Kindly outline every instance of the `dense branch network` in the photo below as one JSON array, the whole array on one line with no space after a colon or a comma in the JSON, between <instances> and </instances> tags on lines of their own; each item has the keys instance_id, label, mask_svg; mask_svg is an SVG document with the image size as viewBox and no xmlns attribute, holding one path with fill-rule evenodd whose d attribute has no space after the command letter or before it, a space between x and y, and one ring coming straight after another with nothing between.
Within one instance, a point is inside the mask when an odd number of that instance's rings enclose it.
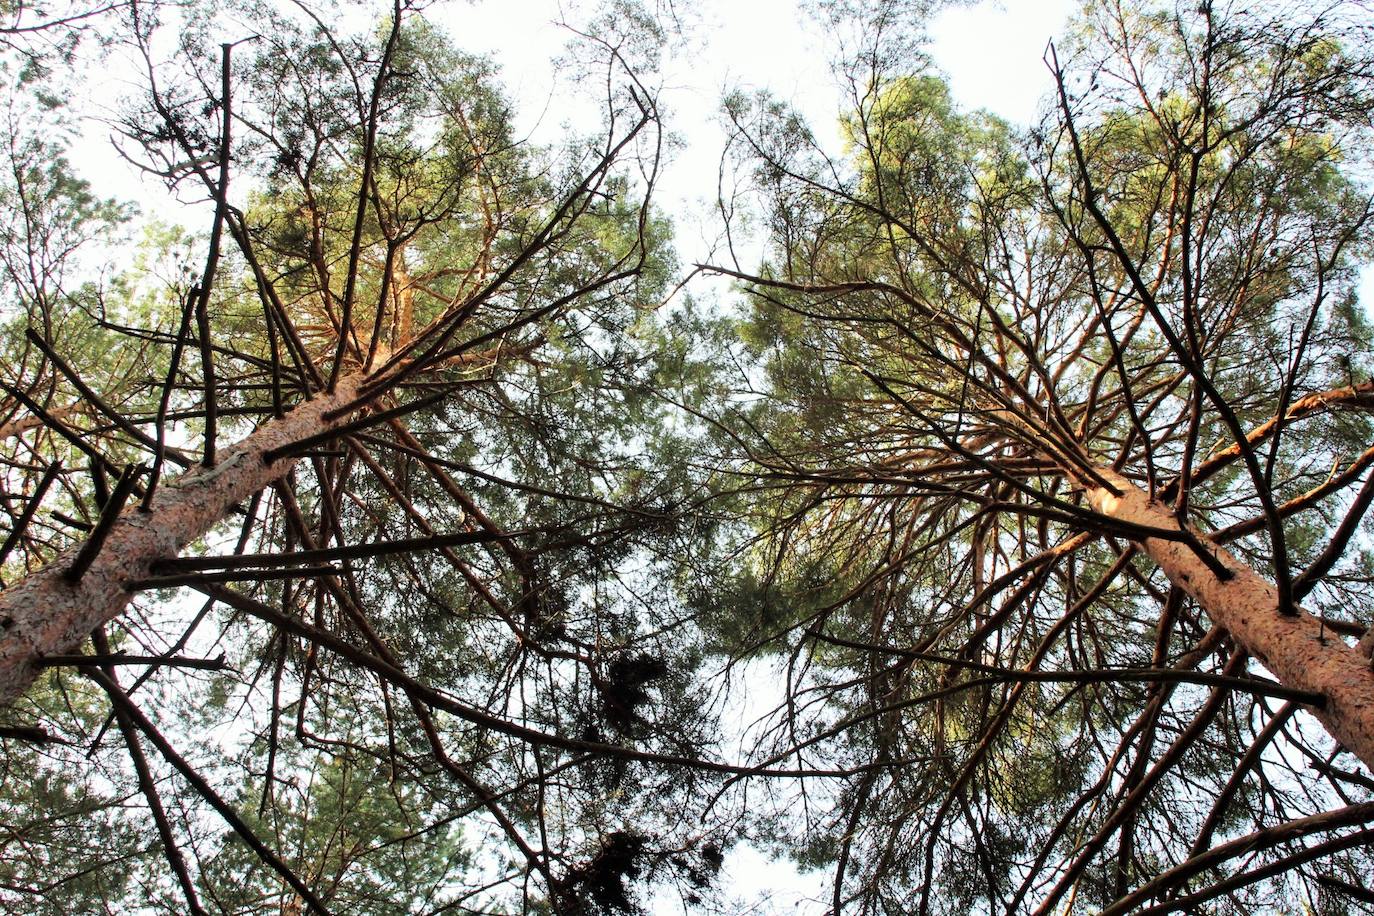
<instances>
[{"instance_id":1,"label":"dense branch network","mask_svg":"<svg viewBox=\"0 0 1374 916\"><path fill-rule=\"evenodd\" d=\"M245 11L263 17L253 40L203 49L193 31L175 61L157 60L158 9L133 4L131 49L146 70L148 97L125 121L126 155L180 188L198 189L214 207L203 266L175 279L171 293L113 305L85 293L25 291L24 359L6 387L10 480L7 587L0 596L2 693L22 721L4 735L40 743L33 766L78 744L103 753L99 696L106 699L174 882L165 889L194 913L241 908L260 895L285 912L382 912L372 894L409 913L414 899L461 910L511 898L580 912L615 894L628 869L603 858L622 836L582 812L642 808L646 796L678 794L696 773L755 772L709 756L695 719L650 721L648 688L674 690L659 660L677 638L634 610L659 587L644 574L616 589L594 577L631 554L647 567L673 538L676 513L668 484L633 483L652 344L635 334L664 272L658 218L649 207L659 165L655 102L609 41L599 45L606 82L604 130L546 155L517 140L487 62L460 54L406 5L395 4L376 35L338 32L308 9ZM239 773L201 755L168 690L201 697L207 722L223 709L244 767ZM660 815L633 836L675 849L667 874L709 873L711 838ZM107 362L66 330L88 315L137 369ZM221 817L232 838L208 842L199 810ZM475 863L488 833L510 852ZM40 842L16 874L34 874L46 864ZM205 600L150 600L189 587ZM660 773L627 793L630 771Z\"/></svg>"},{"instance_id":2,"label":"dense branch network","mask_svg":"<svg viewBox=\"0 0 1374 916\"><path fill-rule=\"evenodd\" d=\"M1 780L0 902L66 890L76 910L135 898L193 912L632 912L637 881L704 909L730 843L783 841L829 872L828 912L1252 912L1280 894L1301 894L1322 913L1367 903L1374 727L1368 511L1374 499L1369 333L1352 290L1374 226L1374 199L1358 171L1374 137L1374 38L1356 3L1280 10L1092 3L1074 40L1046 53L1056 90L1039 126L1024 135L989 115L961 113L918 49L925 3L818 4L844 48L844 152L827 156L800 118L768 95L729 97L721 209L727 246L759 229L762 263L733 248L690 271L730 280L745 302L704 317L692 303L660 307L675 279L666 219L653 208L664 143L655 93L635 66L652 17L622 15L576 35L605 92L600 130L547 151L517 138L490 62L459 53L417 9L399 0L357 34L305 4L236 6L243 42L216 44L193 15L169 57L157 6L129 4L127 46L148 90L122 123L124 156L207 207L206 238L154 234L140 269L105 283L80 282L76 253L114 231L123 214L70 176L54 145L14 129L1 194L18 219L0 240L6 299L1 427L4 591L0 593L0 725L9 773L40 773L32 791ZM776 709L717 736L736 691L756 703L776 686ZM134 892L113 878L152 856L166 867ZM77 769L97 776L52 789L48 774ZM105 843L72 841L95 824Z\"/></svg>"},{"instance_id":3,"label":"dense branch network","mask_svg":"<svg viewBox=\"0 0 1374 916\"><path fill-rule=\"evenodd\" d=\"M872 765L843 789L819 787L798 836L833 864L832 912L938 911L1059 912L1072 901L1125 913L1154 900L1161 912L1221 897L1242 913L1267 898L1237 891L1279 876L1337 908L1365 863L1360 832L1342 834L1304 859L1303 832L1272 820L1306 811L1313 824L1354 825L1319 813L1370 788L1361 776L1331 765L1343 751L1374 765L1374 682L1368 651L1367 561L1359 539L1370 503L1371 383L1356 356L1368 347L1351 291L1373 199L1340 165L1369 153L1370 30L1351 6L1310 13L1106 4L1093 8L1069 54L1046 53L1058 94L1040 126L1021 142L991 116L959 114L939 77L922 72L900 39L901 23L877 8L846 68L848 158L827 157L796 115L768 97L734 97L728 110L736 137L723 172L740 180L721 213L753 212L768 229L768 256L758 270L720 261L697 269L735 279L755 304L745 343L765 370L748 381L757 399L717 417L734 475L759 480L748 569L736 587L763 606L739 652L785 652L786 699L761 739L782 761L805 752ZM1258 827L1247 861L1228 869L1219 824ZM1300 713L1265 701L1260 665L1286 686L1307 691ZM1200 673L1224 679L1205 689L1183 686ZM1337 741L1322 747L1307 713ZM1144 669L1159 680L1142 687L1128 673Z\"/></svg>"}]
</instances>

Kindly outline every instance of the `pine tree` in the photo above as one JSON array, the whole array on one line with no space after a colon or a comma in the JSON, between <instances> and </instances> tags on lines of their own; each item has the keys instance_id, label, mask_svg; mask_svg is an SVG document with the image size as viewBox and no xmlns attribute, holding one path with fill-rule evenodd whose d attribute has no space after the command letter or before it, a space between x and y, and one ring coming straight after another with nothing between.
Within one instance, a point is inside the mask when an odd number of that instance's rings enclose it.
<instances>
[{"instance_id":1,"label":"pine tree","mask_svg":"<svg viewBox=\"0 0 1374 916\"><path fill-rule=\"evenodd\" d=\"M1374 57L1359 10L1341 5L1320 12L1093 5L1072 42L1047 53L1058 93L1042 124L1024 138L986 113L961 113L914 47L909 24L883 5L834 6L836 17L871 11L845 68L851 96L844 157L827 157L798 116L766 96L731 100L737 169L754 177L727 212L756 212L767 229L768 255L757 270L704 266L739 282L754 305L744 338L767 385L757 406L718 416L735 456L732 471L759 479L753 557L737 588L747 606L773 609L735 649L785 651L789 681L769 761L831 760L845 777L807 796L831 801L792 826L806 862L834 870L832 911L1056 911L1072 899L1113 912L1200 903L1291 869L1329 841L1332 852L1367 844L1367 781L1335 761L1341 752L1374 766L1374 680L1366 647L1368 558L1360 537L1371 496L1369 337L1354 297L1356 270L1369 256L1371 204L1355 163L1368 161ZM1335 900L1368 863L1362 852L1338 853L1307 887L1316 899ZM1257 828L1249 841L1208 847Z\"/></svg>"},{"instance_id":2,"label":"pine tree","mask_svg":"<svg viewBox=\"0 0 1374 916\"><path fill-rule=\"evenodd\" d=\"M656 811L663 798L684 798L707 745L702 712L689 701L693 640L643 613L664 590L654 579L681 545L674 474L644 474L660 447L659 331L650 313L671 273L664 220L651 210L659 119L650 95L601 44L611 85L602 129L543 151L516 137L490 62L456 52L436 29L405 7L354 35L309 10L251 6L237 12L259 37L240 46L207 47L192 20L174 62L153 64L158 26L135 10L133 48L148 63L148 96L123 119L128 153L186 195L196 189L214 206L202 262L189 264L175 235L160 240L174 268L162 299L147 273L123 280L126 298L152 297L152 311L107 301L97 324L105 339L136 343L153 369L126 381L136 389L60 440L90 456L100 474L71 478L72 493L100 507L89 534L36 541L28 530L55 498L35 490L14 505L12 530L31 547L0 598L0 668L17 735L67 739L105 696L166 865L161 882L124 891L200 911L408 912L419 906L600 906L598 895L627 876L694 871L700 825ZM95 353L38 335L52 364L61 357L88 405L101 395ZM79 696L83 712L49 721L51 690ZM23 408L41 422L40 455L61 421L30 398ZM618 835L635 839L614 864L599 854ZM166 600L180 587L199 591L198 601Z\"/></svg>"}]
</instances>

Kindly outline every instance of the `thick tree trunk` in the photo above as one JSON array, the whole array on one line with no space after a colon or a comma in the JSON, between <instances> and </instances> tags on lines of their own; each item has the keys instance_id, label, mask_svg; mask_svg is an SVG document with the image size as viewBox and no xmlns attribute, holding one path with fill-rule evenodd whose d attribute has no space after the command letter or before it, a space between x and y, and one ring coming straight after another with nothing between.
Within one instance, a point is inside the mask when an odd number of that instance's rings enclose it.
<instances>
[{"instance_id":1,"label":"thick tree trunk","mask_svg":"<svg viewBox=\"0 0 1374 916\"><path fill-rule=\"evenodd\" d=\"M214 468L195 468L157 491L151 511L145 512L138 505L128 505L115 523L94 562L75 583L65 575L79 549L73 549L0 593L0 706L9 704L25 691L39 672L34 662L43 656L76 652L95 627L119 615L131 598L127 583L147 577L155 562L171 559L226 516L231 508L285 474L295 461L288 457L266 464L264 453L323 431L343 421L326 422L324 413L347 402L357 393L358 377L342 378L332 394L322 394L266 424L222 454Z\"/></svg>"},{"instance_id":2,"label":"thick tree trunk","mask_svg":"<svg viewBox=\"0 0 1374 916\"><path fill-rule=\"evenodd\" d=\"M1198 537L1234 575L1230 580L1221 581L1186 543L1150 538L1139 545L1171 581L1190 595L1215 623L1229 631L1237 642L1288 686L1318 692L1326 698L1325 708L1312 710L1332 735L1374 771L1374 677L1369 660L1329 630L1323 633L1317 618L1300 608L1295 616L1280 614L1276 587L1199 532ZM1086 499L1094 510L1117 519L1152 527L1179 530L1175 515L1120 475L1106 468L1098 472L1121 491L1120 497L1099 486L1086 488Z\"/></svg>"}]
</instances>

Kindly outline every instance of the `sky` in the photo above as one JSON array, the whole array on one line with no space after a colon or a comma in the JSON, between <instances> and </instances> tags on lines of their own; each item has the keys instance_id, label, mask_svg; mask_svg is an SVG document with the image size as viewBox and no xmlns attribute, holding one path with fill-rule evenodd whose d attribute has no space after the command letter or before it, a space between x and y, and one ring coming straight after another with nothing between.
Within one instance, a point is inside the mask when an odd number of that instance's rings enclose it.
<instances>
[{"instance_id":1,"label":"sky","mask_svg":"<svg viewBox=\"0 0 1374 916\"><path fill-rule=\"evenodd\" d=\"M675 218L684 263L707 257L719 234L712 207L725 134L719 119L721 97L729 90L767 89L802 110L823 142L833 141L843 101L827 64L831 43L813 22L797 12L793 0L697 0L689 14L698 19L694 42L664 61L661 103L680 145L669 162L659 189L660 207ZM955 101L965 108L984 108L1012 122L1027 124L1036 118L1038 103L1050 84L1042 58L1049 41L1061 30L1077 3L1072 0L1004 0L948 10L931 23L929 54L948 78ZM551 64L567 44L569 33L560 24L559 0L480 0L429 7L426 15L439 17L464 50L488 53L501 65L504 84L516 104L519 128L537 142L556 140L567 121L577 122L575 94ZM740 913L815 916L828 911L829 875L801 875L790 863L771 860L755 846L738 846L727 857L720 880ZM112 152L106 127L91 122L73 152L73 162L101 194L137 201L144 215L197 228L208 224L211 209L203 202L188 207L169 201L159 181L140 176ZM122 77L117 63L94 85L97 104L115 105L118 94L136 84L135 76ZM736 712L744 722L772 707L774 699L752 688L747 707ZM681 901L670 893L652 902L655 914L682 913ZM778 682L765 676L752 679L759 683Z\"/></svg>"},{"instance_id":2,"label":"sky","mask_svg":"<svg viewBox=\"0 0 1374 916\"><path fill-rule=\"evenodd\" d=\"M661 103L682 146L670 160L658 191L665 211L676 215L684 261L704 256L717 241L718 229L713 210L725 133L720 121L720 102L726 91L766 89L800 109L823 142L835 143L843 101L828 64L833 42L790 0L697 0L689 14L695 19L691 46L668 55L663 67ZM1075 0L988 0L943 12L930 26L933 43L928 49L938 67L949 76L955 101L968 108L985 108L1010 121L1026 124L1036 119L1037 105L1050 80L1042 59L1046 47L1078 4ZM519 41L511 41L511 4L491 1L450 9L450 30L468 49L486 51L501 63L507 87L518 101L523 125L536 140L557 135L566 103L549 63L568 39L568 32L558 24L560 4L557 0L523 0L515 8L522 10Z\"/></svg>"},{"instance_id":3,"label":"sky","mask_svg":"<svg viewBox=\"0 0 1374 916\"><path fill-rule=\"evenodd\" d=\"M794 0L697 0L690 14L699 19L693 45L669 57L663 71L662 101L671 129L681 140L661 184L660 206L677 220L685 262L705 255L716 241L711 213L724 134L719 121L720 99L730 89L768 89L802 110L818 132L834 129L842 103L828 66L829 38L796 10ZM930 24L930 56L948 78L954 99L965 109L984 108L1016 124L1031 124L1051 83L1042 55L1077 6L1076 0L1008 0L979 3L943 12ZM561 53L570 35L560 24L559 0L481 0L430 7L430 14L442 17L456 40L466 50L489 53L501 66L506 88L515 101L521 130L537 141L555 139L576 112L565 81L549 63ZM818 915L827 910L828 875L801 875L788 863L771 861L757 848L742 845L728 856L721 882L740 902L740 913ZM199 228L208 224L209 208L203 204L187 209L167 201L158 182L138 176L110 148L106 128L94 122L85 128L72 160L101 194L137 201L145 214ZM97 97L108 106L134 79L121 77L117 66L97 83ZM1361 295L1366 305L1374 301L1374 271L1366 271ZM657 913L681 912L681 904L667 898L655 902ZM749 705L763 711L771 707L770 697L755 695Z\"/></svg>"},{"instance_id":4,"label":"sky","mask_svg":"<svg viewBox=\"0 0 1374 916\"><path fill-rule=\"evenodd\" d=\"M667 57L663 66L661 103L680 145L663 176L659 197L667 213L701 217L678 222L684 246L693 247L692 230L709 235L707 214L714 199L724 133L719 117L721 97L729 90L767 89L802 110L823 141L837 129L842 100L827 64L830 48L826 36L789 0L698 0L689 11L690 44ZM1049 80L1041 56L1076 4L1074 0L1005 0L945 11L931 25L933 59L949 77L955 100L970 108L984 107L1013 122L1028 123ZM536 142L556 139L569 121L577 122L578 94L550 63L563 53L571 34L559 23L575 0L479 0L431 5L425 15L441 20L464 50L488 54L500 64L504 85L516 104L518 126ZM190 210L167 198L158 180L140 175L113 152L104 124L87 123L73 156L78 168L103 193L138 202L145 215L195 226L208 219L209 204ZM90 85L97 106L113 109L138 80L133 70L115 62ZM230 24L221 40L242 39L243 26ZM707 248L714 239L700 238Z\"/></svg>"}]
</instances>

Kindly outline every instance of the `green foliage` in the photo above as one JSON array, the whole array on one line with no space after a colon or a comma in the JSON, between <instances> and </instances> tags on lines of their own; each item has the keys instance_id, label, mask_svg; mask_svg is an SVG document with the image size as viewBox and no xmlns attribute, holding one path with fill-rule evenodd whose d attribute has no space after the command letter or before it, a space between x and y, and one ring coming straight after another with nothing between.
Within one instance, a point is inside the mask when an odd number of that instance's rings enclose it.
<instances>
[{"instance_id":1,"label":"green foliage","mask_svg":"<svg viewBox=\"0 0 1374 916\"><path fill-rule=\"evenodd\" d=\"M1155 494L1178 474L1309 393L1351 384L1350 357L1370 347L1353 295L1357 269L1370 258L1370 209L1359 166L1371 152L1366 105L1374 82L1367 37L1345 6L1316 17L1104 4L1087 6L1076 37L1050 59L1064 70L1058 109L1025 136L985 114L959 112L929 65L872 31L844 71L854 94L841 157L827 157L796 113L766 96L727 100L739 172L750 169L754 183L727 209L760 213L767 253L752 276L739 278L751 309L740 330L747 383L759 396L716 414L730 432L735 474L758 482L745 505L755 536L711 626L721 648L740 658L766 647L788 660L785 698L773 716L768 750L857 766L829 806L789 818L800 862L841 865L837 895L862 912L987 909L999 913L1068 899L1102 907L1183 858L1209 802L1225 783L1256 728L1251 700L1223 709L1198 746L1188 723L1205 698L1193 689L1098 680L1026 683L1009 672L1221 665L1210 648L1191 656L1210 621L1151 565L1122 555L1120 535L1082 511L1083 467L1110 465ZM1365 411L1294 423L1260 451L1259 479L1239 462L1190 489L1186 512L1265 576L1276 576L1275 548L1254 520L1266 501L1308 500L1337 467L1359 473L1373 431ZM1321 552L1345 508L1340 500L1311 512L1295 502L1283 536L1295 572ZM1301 779L1238 796L1251 821L1223 811L1229 830L1249 828L1265 804L1331 805L1347 791ZM1129 792L1156 765L1169 774L1139 800ZM1351 546L1342 567L1362 583L1363 548ZM1348 594L1334 575L1321 587Z\"/></svg>"},{"instance_id":2,"label":"green foliage","mask_svg":"<svg viewBox=\"0 0 1374 916\"><path fill-rule=\"evenodd\" d=\"M347 750L299 755L299 748L278 747L281 758L302 761L275 772L270 787L265 789L255 780L244 788L240 809L259 812L249 823L256 833L287 854L288 865L322 895L327 905L339 911L394 915L424 913L463 898L463 878L471 868L474 852L464 841L460 818L462 810L376 758ZM293 907L293 893L232 833L223 833L217 852L203 858L199 876L202 893L226 912L276 912ZM261 760L262 746L252 751ZM270 804L260 797L270 791Z\"/></svg>"},{"instance_id":3,"label":"green foliage","mask_svg":"<svg viewBox=\"0 0 1374 916\"><path fill-rule=\"evenodd\" d=\"M43 722L49 740L39 745L6 737L0 777L0 903L7 911L56 916L60 914L109 911L127 900L146 895L149 900L160 891L155 882L145 882L136 876L155 862L158 851L142 829L138 802L111 784L110 776L118 773L120 747L104 745L79 767L73 767L72 750L92 740L103 724L103 705L87 684L54 675L41 679L19 708L6 712L6 726Z\"/></svg>"}]
</instances>

